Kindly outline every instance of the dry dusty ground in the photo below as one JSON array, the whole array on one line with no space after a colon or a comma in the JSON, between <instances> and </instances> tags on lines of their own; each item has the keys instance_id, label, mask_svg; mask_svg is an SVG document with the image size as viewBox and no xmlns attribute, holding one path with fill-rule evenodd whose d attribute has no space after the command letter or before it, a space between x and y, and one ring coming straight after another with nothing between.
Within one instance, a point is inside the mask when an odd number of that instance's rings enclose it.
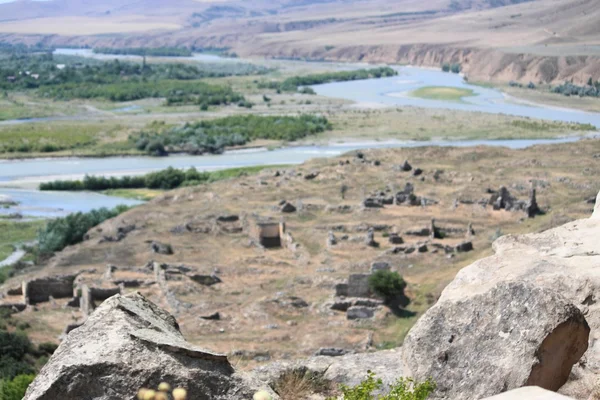
<instances>
[{"instance_id":1,"label":"dry dusty ground","mask_svg":"<svg viewBox=\"0 0 600 400\"><path fill-rule=\"evenodd\" d=\"M600 140L587 140L575 144L544 146L519 151L500 148L431 148L365 151L366 162L361 162L353 153L333 159L314 160L297 167L279 171L267 170L257 175L169 192L92 230L88 241L65 250L44 266L8 281L3 288L16 286L23 279L33 276L56 275L88 270L77 279L95 286L111 286L102 278L107 264L118 266L114 279L136 279L144 282L138 290L175 314L186 338L208 349L228 353L244 349L247 353L232 358L241 366L249 366L266 359L265 354L275 359L299 357L312 354L321 347L339 347L360 351L370 346L384 348L400 345L408 329L462 266L491 253L491 240L501 234L538 231L589 215L593 205L584 202L600 190L599 175ZM383 306L373 320L347 321L345 313L329 310L336 284L345 281L350 273L367 272L372 261L387 261L409 281L408 293L413 300L408 309L416 315L400 319ZM428 238L406 235L407 230L427 227L433 217L439 227L463 230L445 239L435 239L436 244L451 245L462 241L467 223L472 222L476 233L473 252L456 254L452 259L429 243L427 253L391 254L386 234L396 229L408 244L427 242ZM233 214L250 221L254 216L284 221L298 246L297 250L260 248L252 244L246 231L230 233L231 224L215 222L218 216ZM13 317L31 323L27 333L35 341L55 340L67 323L80 319L79 311L62 307L64 299L51 303L44 303ZM486 190L504 185L519 199L527 199L530 181L537 185L539 205L548 213L530 220L521 212L495 211L476 202L490 197ZM372 191L401 190L408 181L414 183L416 195L438 200L440 204L424 207L388 205L381 209L361 208L362 199ZM193 272L218 275L222 282L209 287L196 283L183 275L170 275L167 292L156 283L152 272L143 268L150 260L189 267ZM174 255L152 254L150 243L154 240L172 244ZM102 241L102 237L115 235L116 228L132 225L136 228L119 242ZM405 160L425 171L421 178L395 168ZM377 226L375 238L381 247L373 248L364 244L365 228ZM296 213L282 214L277 206L283 198L298 206ZM328 250L325 241L329 230L335 230L336 237L349 236ZM292 306L290 296L300 297L309 307L299 308ZM221 321L209 321L199 318L215 312L221 313ZM343 184L349 186L344 200L340 197L340 189ZM314 170L320 173L314 180L303 177ZM4 302L20 301L17 296L8 296ZM187 224L192 230L178 228Z\"/></svg>"}]
</instances>

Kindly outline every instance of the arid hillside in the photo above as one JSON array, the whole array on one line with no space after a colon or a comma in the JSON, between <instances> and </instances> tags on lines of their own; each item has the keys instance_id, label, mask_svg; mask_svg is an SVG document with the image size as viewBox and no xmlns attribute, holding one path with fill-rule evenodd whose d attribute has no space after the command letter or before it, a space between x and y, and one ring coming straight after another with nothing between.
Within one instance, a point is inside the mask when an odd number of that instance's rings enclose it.
<instances>
[{"instance_id":1,"label":"arid hillside","mask_svg":"<svg viewBox=\"0 0 600 400\"><path fill-rule=\"evenodd\" d=\"M245 2L241 1L210 2L187 0L174 5L156 0L98 3L63 0L40 2L20 1L0 5L0 40L6 41L76 46L157 46L168 45L204 47L228 47L241 56L285 57L351 61L402 63L436 67L445 62L459 63L471 80L558 82L573 78L577 83L600 78L600 24L600 11L595 0L474 1L460 0L439 0L424 2L405 0L394 2L384 0L362 1Z\"/></svg>"},{"instance_id":2,"label":"arid hillside","mask_svg":"<svg viewBox=\"0 0 600 400\"><path fill-rule=\"evenodd\" d=\"M377 150L347 154L338 158L314 160L300 166L266 170L257 175L171 191L90 231L85 242L65 249L44 266L29 270L5 283L1 302L26 310L12 317L30 325L26 332L35 342L55 341L68 324L79 324L89 310L114 293L138 291L175 314L186 339L209 349L229 354L243 364L310 355L319 351L363 351L370 348L389 348L399 346L411 325L432 304L460 268L491 253L491 242L504 234L540 231L591 214L598 186L600 148L597 139L567 145L543 146L518 151L501 148L426 148L402 150ZM364 282L370 271L382 268L399 272L408 283L409 306L388 306L365 291ZM529 219L526 211L532 209L530 186L534 184L541 213ZM20 283L28 282L24 293Z\"/></svg>"}]
</instances>

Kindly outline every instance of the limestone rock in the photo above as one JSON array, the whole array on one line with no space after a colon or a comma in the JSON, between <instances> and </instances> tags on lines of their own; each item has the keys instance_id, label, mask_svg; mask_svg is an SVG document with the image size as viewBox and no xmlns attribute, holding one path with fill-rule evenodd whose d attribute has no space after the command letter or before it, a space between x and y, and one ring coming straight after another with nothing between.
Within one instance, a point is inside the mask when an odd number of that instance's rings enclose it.
<instances>
[{"instance_id":1,"label":"limestone rock","mask_svg":"<svg viewBox=\"0 0 600 400\"><path fill-rule=\"evenodd\" d=\"M362 306L351 306L347 311L347 319L349 320L364 319L368 319L373 318L375 313L375 309L370 307Z\"/></svg>"},{"instance_id":2,"label":"limestone rock","mask_svg":"<svg viewBox=\"0 0 600 400\"><path fill-rule=\"evenodd\" d=\"M597 196L596 201L592 218L600 218L600 191Z\"/></svg>"},{"instance_id":3,"label":"limestone rock","mask_svg":"<svg viewBox=\"0 0 600 400\"><path fill-rule=\"evenodd\" d=\"M349 386L355 386L365 379L368 370L374 372L377 378L382 379L385 390L403 375L401 356L401 348L389 350L379 351L370 353L348 354L333 357L329 356L317 356L305 360L291 361L278 361L258 368L252 372L262 381L267 384L272 384L287 371L294 370L309 371L332 382Z\"/></svg>"},{"instance_id":4,"label":"limestone rock","mask_svg":"<svg viewBox=\"0 0 600 400\"><path fill-rule=\"evenodd\" d=\"M24 399L29 400L90 400L133 399L140 387L156 387L162 381L168 382L174 387L179 386L187 388L189 400L204 399L226 400L249 399L260 388L247 377L236 374L225 356L208 352L187 343L180 332L176 320L168 313L147 300L139 293L126 296L117 295L104 302L88 319L84 325L70 332L28 389Z\"/></svg>"},{"instance_id":5,"label":"limestone rock","mask_svg":"<svg viewBox=\"0 0 600 400\"><path fill-rule=\"evenodd\" d=\"M315 356L339 357L347 354L351 352L350 351L345 349L339 348L320 348L315 354Z\"/></svg>"},{"instance_id":6,"label":"limestone rock","mask_svg":"<svg viewBox=\"0 0 600 400\"><path fill-rule=\"evenodd\" d=\"M423 380L430 376L437 384L437 390L433 398L458 400L477 399L496 394L526 385L534 385L556 391L567 381L572 367L587 350L590 329L582 313L564 297L555 291L539 287L530 283L516 282L501 282L484 292L473 295L463 293L462 298L441 298L417 323L404 342L404 365L416 379Z\"/></svg>"},{"instance_id":7,"label":"limestone rock","mask_svg":"<svg viewBox=\"0 0 600 400\"><path fill-rule=\"evenodd\" d=\"M286 202L281 206L280 211L283 213L292 213L297 211L295 210L297 210L295 206L288 202Z\"/></svg>"},{"instance_id":8,"label":"limestone rock","mask_svg":"<svg viewBox=\"0 0 600 400\"><path fill-rule=\"evenodd\" d=\"M382 261L378 261L380 262L373 262L371 265L370 272L373 273L380 270L385 271L390 271L391 269L391 267L389 263Z\"/></svg>"},{"instance_id":9,"label":"limestone rock","mask_svg":"<svg viewBox=\"0 0 600 400\"><path fill-rule=\"evenodd\" d=\"M166 255L170 255L174 254L173 250L171 245L154 241L156 242L152 242L151 247L151 248L154 253Z\"/></svg>"},{"instance_id":10,"label":"limestone rock","mask_svg":"<svg viewBox=\"0 0 600 400\"><path fill-rule=\"evenodd\" d=\"M188 275L190 279L197 283L198 283L205 286L211 286L222 282L222 280L217 276L213 274L209 275L205 274L191 274L193 275Z\"/></svg>"},{"instance_id":11,"label":"limestone rock","mask_svg":"<svg viewBox=\"0 0 600 400\"><path fill-rule=\"evenodd\" d=\"M409 164L408 160L405 160L403 164L400 166L400 170L403 171L407 172L411 170L412 170L412 166Z\"/></svg>"}]
</instances>

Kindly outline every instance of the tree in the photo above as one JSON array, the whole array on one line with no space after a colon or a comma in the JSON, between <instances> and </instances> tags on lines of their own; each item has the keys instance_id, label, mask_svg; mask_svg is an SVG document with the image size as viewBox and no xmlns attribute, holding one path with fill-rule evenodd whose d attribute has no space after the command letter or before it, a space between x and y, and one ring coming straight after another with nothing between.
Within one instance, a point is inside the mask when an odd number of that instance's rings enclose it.
<instances>
[{"instance_id":1,"label":"tree","mask_svg":"<svg viewBox=\"0 0 600 400\"><path fill-rule=\"evenodd\" d=\"M450 64L448 63L443 63L442 66L442 71L445 72L449 72L450 70Z\"/></svg>"},{"instance_id":2,"label":"tree","mask_svg":"<svg viewBox=\"0 0 600 400\"><path fill-rule=\"evenodd\" d=\"M382 270L378 270L369 277L369 287L372 292L381 297L388 303L391 303L400 300L400 302L408 304L404 291L407 285L403 278L396 272Z\"/></svg>"}]
</instances>

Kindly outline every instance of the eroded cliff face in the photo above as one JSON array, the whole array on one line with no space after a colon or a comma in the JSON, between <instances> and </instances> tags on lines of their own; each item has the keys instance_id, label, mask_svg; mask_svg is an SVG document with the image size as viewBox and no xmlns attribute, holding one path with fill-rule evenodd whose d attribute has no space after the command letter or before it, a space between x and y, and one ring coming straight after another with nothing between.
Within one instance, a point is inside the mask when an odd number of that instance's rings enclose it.
<instances>
[{"instance_id":1,"label":"eroded cliff face","mask_svg":"<svg viewBox=\"0 0 600 400\"><path fill-rule=\"evenodd\" d=\"M330 61L359 62L398 64L408 64L416 66L439 68L444 62L461 64L464 73L473 81L495 81L502 82L515 81L541 83L561 83L572 78L574 83L585 84L589 78L600 79L600 57L592 56L545 56L521 53L508 53L494 49L485 49L436 44L394 45L366 45L338 47L327 51L323 48L313 49L304 49L291 46L287 43L269 43L262 45L244 46L237 49L238 54L245 56L286 57L295 58L322 59Z\"/></svg>"},{"instance_id":2,"label":"eroded cliff face","mask_svg":"<svg viewBox=\"0 0 600 400\"><path fill-rule=\"evenodd\" d=\"M403 64L425 67L438 68L444 63L459 63L470 81L484 81L505 82L514 81L540 83L561 83L572 80L576 84L585 84L589 79L600 80L600 57L588 55L574 56L550 56L522 53L510 53L495 49L487 49L457 45L437 44L369 45L336 46L330 49L322 46L300 45L287 41L265 41L259 36L262 32L246 35L234 34L206 36L202 33L188 32L163 35L147 34L139 35L133 34L126 37L96 36L21 35L7 34L0 35L0 40L10 42L24 42L30 44L42 43L48 46L127 47L155 47L166 46L209 47L230 47L231 51L242 57L284 58L352 62Z\"/></svg>"},{"instance_id":3,"label":"eroded cliff face","mask_svg":"<svg viewBox=\"0 0 600 400\"><path fill-rule=\"evenodd\" d=\"M536 385L581 399L587 399L594 388L597 375L600 371L600 305L597 300L600 287L600 193L592 218L580 220L540 233L517 236L509 235L500 238L493 245L495 255L478 261L460 271L443 292L437 304L422 317L408 335L403 350L406 372L420 379L431 376L438 381L437 398L469 399L487 396L525 385Z\"/></svg>"}]
</instances>

